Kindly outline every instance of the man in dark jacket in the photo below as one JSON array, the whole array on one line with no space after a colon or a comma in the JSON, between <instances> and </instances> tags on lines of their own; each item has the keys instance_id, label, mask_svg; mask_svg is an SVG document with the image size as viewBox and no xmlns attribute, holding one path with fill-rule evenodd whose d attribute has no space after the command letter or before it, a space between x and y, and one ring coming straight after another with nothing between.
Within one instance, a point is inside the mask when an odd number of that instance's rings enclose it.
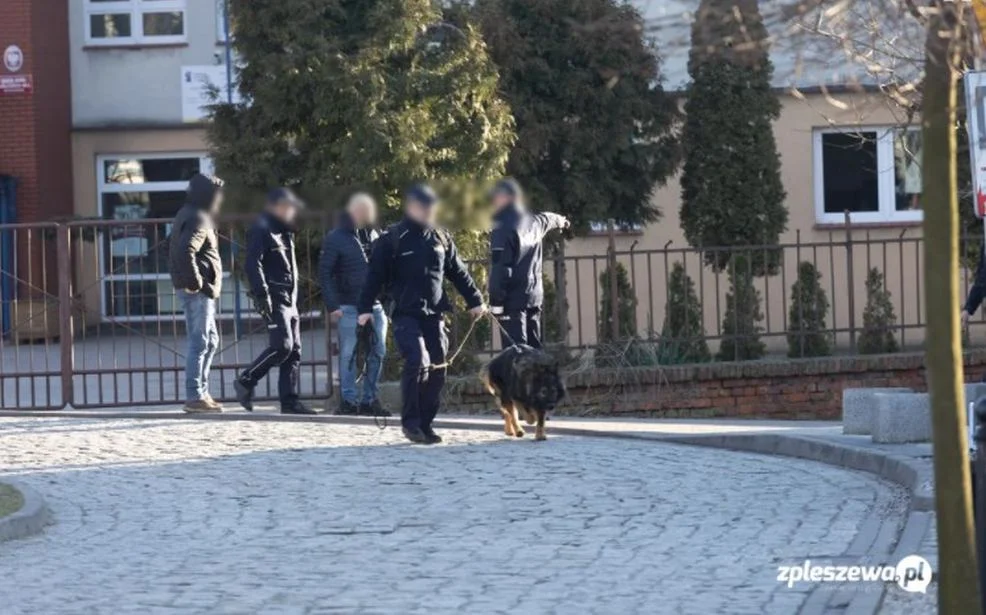
<instances>
[{"instance_id":1,"label":"man in dark jacket","mask_svg":"<svg viewBox=\"0 0 986 615\"><path fill-rule=\"evenodd\" d=\"M267 323L269 346L257 358L234 382L237 399L246 410L252 411L255 385L275 366L279 366L278 390L282 414L316 414L299 400L298 381L301 357L300 317L298 307L298 270L295 249L295 221L298 209L304 205L289 189L279 188L268 193L267 206L247 233L247 249L245 269L255 307Z\"/></svg>"},{"instance_id":2,"label":"man in dark jacket","mask_svg":"<svg viewBox=\"0 0 986 615\"><path fill-rule=\"evenodd\" d=\"M357 388L357 374L359 367L355 362L359 334L357 303L367 275L371 245L378 235L374 227L376 220L376 203L368 193L357 193L350 198L344 212L340 215L337 226L324 237L319 263L319 278L326 310L338 324L340 353L339 362L341 404L337 414L390 416L389 412L383 409L378 398L378 383L386 350L387 319L379 302L372 305L372 345L368 350L365 371L362 376L362 398Z\"/></svg>"},{"instance_id":3,"label":"man in dark jacket","mask_svg":"<svg viewBox=\"0 0 986 615\"><path fill-rule=\"evenodd\" d=\"M173 221L169 244L169 273L185 315L188 343L186 357L185 390L186 400L184 411L191 413L222 412L222 407L213 400L208 390L209 375L213 359L219 344L219 336L216 320L216 301L220 295L222 276L222 265L218 248L218 236L214 220L222 203L222 180L196 173L188 183L186 204L181 208Z\"/></svg>"},{"instance_id":4,"label":"man in dark jacket","mask_svg":"<svg viewBox=\"0 0 986 615\"><path fill-rule=\"evenodd\" d=\"M489 278L490 308L508 334L501 333L501 343L505 347L515 344L526 344L536 348L542 348L540 316L543 303L543 254L542 241L549 231L569 228L569 221L563 216L552 213L531 214L524 208L522 191L516 181L507 179L499 182L493 190L494 224L491 239L491 256L492 266Z\"/></svg>"},{"instance_id":5,"label":"man in dark jacket","mask_svg":"<svg viewBox=\"0 0 986 615\"><path fill-rule=\"evenodd\" d=\"M372 322L374 305L385 285L394 302L393 320L395 341L405 362L402 377L402 424L405 437L415 443L434 444L443 441L431 427L439 408L441 391L445 381L448 343L442 314L451 310L451 304L444 290L443 282L447 278L465 299L473 318L480 318L486 311L479 291L460 258L449 233L435 226L438 199L429 186L419 185L409 190L405 197L405 218L375 242L369 265L369 272L358 303L360 326Z\"/></svg>"}]
</instances>

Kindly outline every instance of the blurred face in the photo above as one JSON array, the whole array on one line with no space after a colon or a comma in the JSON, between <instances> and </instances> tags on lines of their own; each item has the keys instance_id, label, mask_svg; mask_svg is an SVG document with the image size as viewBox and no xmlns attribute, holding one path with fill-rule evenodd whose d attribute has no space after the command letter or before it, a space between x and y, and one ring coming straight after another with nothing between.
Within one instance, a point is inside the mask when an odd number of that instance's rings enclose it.
<instances>
[{"instance_id":1,"label":"blurred face","mask_svg":"<svg viewBox=\"0 0 986 615\"><path fill-rule=\"evenodd\" d=\"M429 207L415 200L409 200L406 204L405 210L409 218L423 225L434 225L436 221L437 217L438 204L437 203Z\"/></svg>"},{"instance_id":2,"label":"blurred face","mask_svg":"<svg viewBox=\"0 0 986 615\"><path fill-rule=\"evenodd\" d=\"M374 199L368 195L362 194L358 194L351 199L347 205L347 210L356 226L361 228L375 226L377 218L377 208Z\"/></svg>"},{"instance_id":3,"label":"blurred face","mask_svg":"<svg viewBox=\"0 0 986 615\"><path fill-rule=\"evenodd\" d=\"M508 193L501 191L496 191L492 197L492 204L495 211L498 211L512 204L514 199Z\"/></svg>"},{"instance_id":4,"label":"blurred face","mask_svg":"<svg viewBox=\"0 0 986 615\"><path fill-rule=\"evenodd\" d=\"M286 201L280 201L270 206L270 210L275 217L288 224L293 223L297 217L298 208L292 204Z\"/></svg>"}]
</instances>

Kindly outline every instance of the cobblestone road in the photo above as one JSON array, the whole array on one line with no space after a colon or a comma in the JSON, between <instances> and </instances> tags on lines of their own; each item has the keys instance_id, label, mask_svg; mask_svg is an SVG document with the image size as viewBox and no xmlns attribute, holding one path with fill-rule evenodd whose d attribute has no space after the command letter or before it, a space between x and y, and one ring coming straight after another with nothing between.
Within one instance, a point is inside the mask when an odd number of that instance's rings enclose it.
<instances>
[{"instance_id":1,"label":"cobblestone road","mask_svg":"<svg viewBox=\"0 0 986 615\"><path fill-rule=\"evenodd\" d=\"M14 475L46 496L58 522L41 536L0 545L0 594L3 614L122 613L607 613L780 613L796 613L811 587L789 590L776 582L776 566L844 553L863 519L873 514L897 514L899 491L868 476L808 462L698 448L610 439L554 438L541 445L482 432L448 432L449 444L424 449L399 443L397 430L294 423L117 421L0 419L0 475Z\"/></svg>"}]
</instances>

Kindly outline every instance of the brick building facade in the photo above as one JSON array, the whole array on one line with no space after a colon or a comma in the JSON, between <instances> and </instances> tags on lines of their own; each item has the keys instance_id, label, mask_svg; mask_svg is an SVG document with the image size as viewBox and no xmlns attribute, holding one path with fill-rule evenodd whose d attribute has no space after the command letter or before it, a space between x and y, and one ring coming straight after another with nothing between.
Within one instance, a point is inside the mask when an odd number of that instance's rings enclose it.
<instances>
[{"instance_id":1,"label":"brick building facade","mask_svg":"<svg viewBox=\"0 0 986 615\"><path fill-rule=\"evenodd\" d=\"M4 0L0 5L0 54L14 46L7 62L0 63L0 173L17 179L17 221L32 222L68 216L73 214L71 158L71 92L68 23L68 3L63 0ZM28 91L18 91L18 85L30 84ZM18 55L22 58L20 67L15 60Z\"/></svg>"}]
</instances>

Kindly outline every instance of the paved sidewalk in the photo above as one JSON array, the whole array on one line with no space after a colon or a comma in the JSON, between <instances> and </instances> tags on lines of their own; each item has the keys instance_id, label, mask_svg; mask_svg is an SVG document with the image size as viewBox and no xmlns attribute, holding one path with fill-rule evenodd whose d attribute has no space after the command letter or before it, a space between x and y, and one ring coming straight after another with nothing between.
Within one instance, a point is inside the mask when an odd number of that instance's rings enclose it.
<instances>
[{"instance_id":1,"label":"paved sidewalk","mask_svg":"<svg viewBox=\"0 0 986 615\"><path fill-rule=\"evenodd\" d=\"M800 438L835 437L833 425L684 421L550 421L548 443L509 440L493 429L495 420L457 419L445 445L426 449L401 444L398 431L324 417L315 422L276 416L229 414L217 420L164 420L18 417L0 419L0 472L36 488L46 496L57 523L41 536L10 543L0 554L0 595L13 597L4 613L224 613L278 612L409 613L764 613L827 612L837 600L850 604L856 594L823 594L811 583L788 588L776 580L778 565L869 556L894 547L909 518L906 491L871 474L808 461L659 442L577 437L561 433L595 429L603 436L619 430L640 438L793 434ZM902 609L917 607L910 594L903 595ZM139 417L179 415L138 412ZM866 592L879 598L881 587Z\"/></svg>"}]
</instances>

